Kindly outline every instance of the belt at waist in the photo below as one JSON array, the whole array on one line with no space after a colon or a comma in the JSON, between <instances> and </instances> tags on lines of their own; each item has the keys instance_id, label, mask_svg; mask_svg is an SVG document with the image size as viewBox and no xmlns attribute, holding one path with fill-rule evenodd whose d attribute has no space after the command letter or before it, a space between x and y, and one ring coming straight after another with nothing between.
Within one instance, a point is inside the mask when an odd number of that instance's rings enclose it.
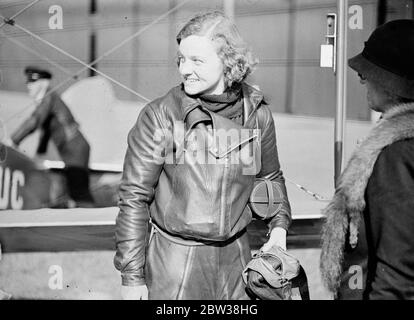
<instances>
[{"instance_id":1,"label":"belt at waist","mask_svg":"<svg viewBox=\"0 0 414 320\"><path fill-rule=\"evenodd\" d=\"M187 246L217 245L221 245L229 243L233 241L245 232L246 232L246 228L238 233L232 237L226 240L221 241L207 240L202 240L198 241L193 239L189 239L183 238L182 237L171 234L163 230L153 222L151 220L150 222L152 226L151 234L151 238L153 234L157 232L162 236L168 240L174 243Z\"/></svg>"}]
</instances>

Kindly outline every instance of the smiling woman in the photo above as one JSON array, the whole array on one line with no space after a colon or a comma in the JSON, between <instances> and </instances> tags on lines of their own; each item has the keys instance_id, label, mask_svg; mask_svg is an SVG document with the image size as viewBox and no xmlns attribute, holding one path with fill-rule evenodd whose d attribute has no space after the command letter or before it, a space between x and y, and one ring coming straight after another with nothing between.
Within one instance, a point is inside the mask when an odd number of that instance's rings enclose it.
<instances>
[{"instance_id":1,"label":"smiling woman","mask_svg":"<svg viewBox=\"0 0 414 320\"><path fill-rule=\"evenodd\" d=\"M194 95L203 93L208 94L222 94L225 88L224 79L224 67L223 63L217 54L212 41L205 37L193 35L186 38L181 41L179 51L179 58L178 63L179 71L183 79L184 88L186 93L190 95Z\"/></svg>"},{"instance_id":2,"label":"smiling woman","mask_svg":"<svg viewBox=\"0 0 414 320\"><path fill-rule=\"evenodd\" d=\"M123 297L129 299L249 299L241 275L251 256L246 227L253 220L249 200L256 178L266 179L268 183L277 185L282 192L280 213L267 216L270 238L262 248L265 252L275 244L286 250L286 232L291 222L290 208L283 176L279 164L273 118L261 92L244 82L256 62L233 23L220 12L210 12L193 17L177 35L178 51L178 70L182 77L182 83L169 91L166 95L151 102L142 110L135 125L129 133L122 182L120 188L120 210L116 225L116 237L117 249L114 261L117 269L121 271ZM246 150L254 153L249 162L243 161ZM193 134L196 138L183 145L181 137L187 138ZM152 225L152 233L147 237L148 223ZM193 157L194 152L201 153L207 157L197 157Z\"/></svg>"},{"instance_id":3,"label":"smiling woman","mask_svg":"<svg viewBox=\"0 0 414 320\"><path fill-rule=\"evenodd\" d=\"M177 36L176 40L182 50L182 42L191 42L198 41L199 43L192 49L201 54L200 57L195 56L197 65L201 65L207 62L206 58L210 57L210 62L217 61L217 55L224 69L220 70L223 77L225 87L230 88L235 83L241 83L253 70L258 61L253 55L251 51L240 35L235 25L228 19L224 19L222 13L216 11L196 16L187 23L181 30ZM179 55L178 66L180 67L182 51ZM200 46L198 49L208 50L204 53L197 50L197 45ZM183 45L188 49L188 44ZM204 57L205 53L209 57ZM180 73L183 75L180 68Z\"/></svg>"}]
</instances>

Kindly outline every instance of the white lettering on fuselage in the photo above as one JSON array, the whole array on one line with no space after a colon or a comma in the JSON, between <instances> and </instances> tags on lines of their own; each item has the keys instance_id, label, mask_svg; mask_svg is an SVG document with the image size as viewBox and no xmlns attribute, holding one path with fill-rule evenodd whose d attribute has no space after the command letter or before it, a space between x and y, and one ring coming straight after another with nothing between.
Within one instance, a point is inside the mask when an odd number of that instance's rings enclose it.
<instances>
[{"instance_id":1,"label":"white lettering on fuselage","mask_svg":"<svg viewBox=\"0 0 414 320\"><path fill-rule=\"evenodd\" d=\"M11 209L22 209L24 202L23 198L20 194L20 188L24 187L25 183L25 177L24 173L20 170L12 170L7 167L0 167L0 209L5 209L9 208L9 203Z\"/></svg>"}]
</instances>

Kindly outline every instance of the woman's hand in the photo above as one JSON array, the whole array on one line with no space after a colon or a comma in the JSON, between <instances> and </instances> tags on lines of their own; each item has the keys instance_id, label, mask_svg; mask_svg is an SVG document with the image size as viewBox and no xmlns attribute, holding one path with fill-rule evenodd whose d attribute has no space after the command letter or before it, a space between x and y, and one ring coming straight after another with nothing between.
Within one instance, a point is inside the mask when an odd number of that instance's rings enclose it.
<instances>
[{"instance_id":1,"label":"woman's hand","mask_svg":"<svg viewBox=\"0 0 414 320\"><path fill-rule=\"evenodd\" d=\"M121 286L121 295L123 300L148 300L148 290L146 285L142 285L140 286Z\"/></svg>"},{"instance_id":2,"label":"woman's hand","mask_svg":"<svg viewBox=\"0 0 414 320\"><path fill-rule=\"evenodd\" d=\"M276 227L271 231L269 239L262 247L261 250L263 251L267 251L271 249L274 245L278 245L280 247L284 250L286 250L286 237L287 233L286 230L280 227Z\"/></svg>"}]
</instances>

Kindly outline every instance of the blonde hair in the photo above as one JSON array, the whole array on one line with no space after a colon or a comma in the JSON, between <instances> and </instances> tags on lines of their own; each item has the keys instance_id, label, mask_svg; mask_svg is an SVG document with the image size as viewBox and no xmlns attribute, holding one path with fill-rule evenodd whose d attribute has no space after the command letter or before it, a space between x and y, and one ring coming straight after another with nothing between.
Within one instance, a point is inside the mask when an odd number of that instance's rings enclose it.
<instances>
[{"instance_id":1,"label":"blonde hair","mask_svg":"<svg viewBox=\"0 0 414 320\"><path fill-rule=\"evenodd\" d=\"M214 42L217 47L217 53L224 65L225 86L229 88L235 83L241 83L253 70L258 61L253 55L250 49L242 38L235 24L220 11L214 11L196 15L181 29L176 38L178 44L180 44L181 40L191 35L205 36Z\"/></svg>"}]
</instances>

